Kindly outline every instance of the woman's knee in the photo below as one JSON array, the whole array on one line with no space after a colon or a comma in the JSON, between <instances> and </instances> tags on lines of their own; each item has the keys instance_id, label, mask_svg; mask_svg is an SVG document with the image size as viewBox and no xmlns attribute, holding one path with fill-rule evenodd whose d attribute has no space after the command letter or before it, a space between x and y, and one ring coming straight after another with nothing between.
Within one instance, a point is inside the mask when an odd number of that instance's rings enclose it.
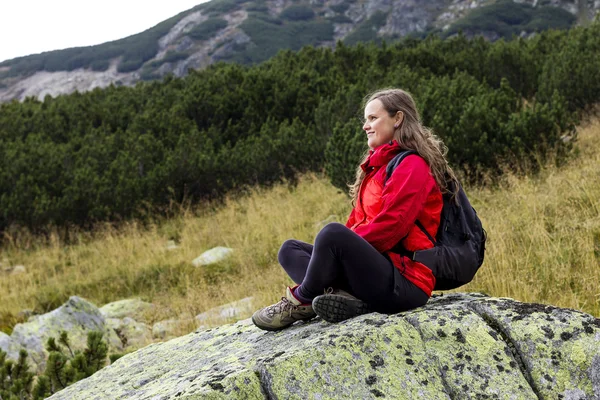
<instances>
[{"instance_id":1,"label":"woman's knee","mask_svg":"<svg viewBox=\"0 0 600 400\"><path fill-rule=\"evenodd\" d=\"M292 239L287 239L281 246L278 253L278 260L280 264L285 267L285 265L289 264L289 260L294 256L294 252L298 250L298 246L297 241Z\"/></svg>"},{"instance_id":2,"label":"woman's knee","mask_svg":"<svg viewBox=\"0 0 600 400\"><path fill-rule=\"evenodd\" d=\"M318 243L322 244L332 242L339 242L340 238L353 233L351 230L344 225L339 223L334 222L326 225L317 235L315 239L315 245Z\"/></svg>"}]
</instances>

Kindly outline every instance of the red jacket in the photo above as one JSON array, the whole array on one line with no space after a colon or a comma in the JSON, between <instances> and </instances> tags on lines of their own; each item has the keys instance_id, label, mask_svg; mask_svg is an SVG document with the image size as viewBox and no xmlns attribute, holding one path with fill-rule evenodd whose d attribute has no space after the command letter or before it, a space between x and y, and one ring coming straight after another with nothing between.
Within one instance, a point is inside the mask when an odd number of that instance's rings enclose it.
<instances>
[{"instance_id":1,"label":"red jacket","mask_svg":"<svg viewBox=\"0 0 600 400\"><path fill-rule=\"evenodd\" d=\"M430 296L435 285L435 278L431 270L422 264L390 251L404 237L402 243L406 250L413 251L431 248L433 244L415 223L418 219L431 236L435 237L439 224L443 202L441 192L424 159L416 155L407 156L384 185L387 163L402 150L395 140L371 151L369 159L360 166L367 174L360 187L358 200L345 225L363 238L380 252L389 256L393 263L406 278Z\"/></svg>"}]
</instances>

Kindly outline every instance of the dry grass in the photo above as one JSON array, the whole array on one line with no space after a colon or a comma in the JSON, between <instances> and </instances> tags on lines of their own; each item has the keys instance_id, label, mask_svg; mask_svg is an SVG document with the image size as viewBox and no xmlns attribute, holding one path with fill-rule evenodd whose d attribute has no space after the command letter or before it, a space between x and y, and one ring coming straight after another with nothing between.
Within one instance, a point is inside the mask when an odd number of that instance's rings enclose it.
<instances>
[{"instance_id":1,"label":"dry grass","mask_svg":"<svg viewBox=\"0 0 600 400\"><path fill-rule=\"evenodd\" d=\"M489 235L485 264L471 283L460 290L480 291L496 296L505 296L528 302L538 302L582 310L600 317L600 122L597 118L579 127L578 155L565 166L558 168L548 163L536 177L507 174L498 189L468 189L470 198L478 212Z\"/></svg>"},{"instance_id":2,"label":"dry grass","mask_svg":"<svg viewBox=\"0 0 600 400\"><path fill-rule=\"evenodd\" d=\"M99 305L116 300L136 296L158 305L156 314L148 317L155 320L171 318L190 318L207 309L248 296L255 296L257 303L267 303L279 297L288 280L277 261L277 254L280 244L291 237L311 242L318 230L315 224L331 215L342 221L350 210L344 195L323 179L308 175L301 178L297 188L282 184L270 189L260 189L242 198L228 200L216 210L206 207L182 214L177 218L142 227L132 222L118 231L108 227L99 228L92 239L82 234L81 244L65 246L54 235L42 245L25 233L8 240L2 251L0 258L5 265L25 265L28 273L17 275L0 275L0 329L6 330L20 319L15 316L23 309L34 309L39 312L48 311L60 305L71 295L79 295ZM234 257L227 262L203 268L194 268L190 262L202 252L216 246L227 246L235 249ZM168 251L166 243L173 238L180 248Z\"/></svg>"},{"instance_id":3,"label":"dry grass","mask_svg":"<svg viewBox=\"0 0 600 400\"><path fill-rule=\"evenodd\" d=\"M281 296L284 286L291 282L277 263L277 251L282 242L291 237L311 242L319 228L315 224L333 214L336 221L344 221L350 209L346 196L334 188L324 178L309 175L301 178L297 187L279 185L270 189L258 189L248 196L230 200L216 209L205 206L193 212L183 212L179 217L142 227L133 222L117 230L108 227L99 228L92 238L82 234L79 244L65 246L55 235L45 242L26 235L10 238L1 250L0 259L5 265L26 265L27 273L19 275L0 275L0 329L8 331L18 320L19 310L30 309L45 312L61 304L71 295L80 295L99 305L123 298L140 297L159 306L151 319L189 318L212 307L248 296L255 296L257 306L271 303ZM561 169L548 164L534 177L507 174L500 187L492 189L471 188L467 191L489 234L489 242L484 265L473 282L460 291L481 291L494 296L505 296L528 302L538 302L579 309L600 317L600 122L595 120L582 126L579 133L580 154ZM229 246L237 251L229 262L205 268L192 267L190 262L202 252L215 246ZM169 239L176 239L180 248L168 252L166 245Z\"/></svg>"}]
</instances>

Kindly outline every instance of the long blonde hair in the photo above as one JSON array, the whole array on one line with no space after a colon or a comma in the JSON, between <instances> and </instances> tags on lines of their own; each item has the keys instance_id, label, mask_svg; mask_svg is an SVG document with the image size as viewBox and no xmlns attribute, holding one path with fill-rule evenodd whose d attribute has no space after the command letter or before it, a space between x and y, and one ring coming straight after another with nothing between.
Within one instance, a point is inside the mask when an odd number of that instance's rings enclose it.
<instances>
[{"instance_id":1,"label":"long blonde hair","mask_svg":"<svg viewBox=\"0 0 600 400\"><path fill-rule=\"evenodd\" d=\"M416 151L426 162L430 168L432 174L442 193L451 193L454 198L458 191L458 179L446 160L447 148L442 141L428 128L423 126L415 103L410 93L400 89L383 89L375 92L365 97L363 108L370 102L376 99L380 100L390 117L394 117L399 110L404 116L401 126L394 131L394 138L402 149ZM349 187L353 205L357 203L361 184L367 174L359 165L356 171L356 181ZM364 163L370 155L367 150L360 164ZM454 184L449 185L450 181Z\"/></svg>"}]
</instances>

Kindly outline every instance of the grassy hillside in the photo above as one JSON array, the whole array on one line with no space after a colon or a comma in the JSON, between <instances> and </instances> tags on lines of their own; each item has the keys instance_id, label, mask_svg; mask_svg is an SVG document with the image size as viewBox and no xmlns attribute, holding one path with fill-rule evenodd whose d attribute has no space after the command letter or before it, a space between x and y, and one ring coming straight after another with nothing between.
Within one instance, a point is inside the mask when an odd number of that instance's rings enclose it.
<instances>
[{"instance_id":1,"label":"grassy hillside","mask_svg":"<svg viewBox=\"0 0 600 400\"><path fill-rule=\"evenodd\" d=\"M192 316L212 307L248 296L254 296L264 305L276 301L290 282L277 263L277 250L283 241L291 237L311 242L318 230L317 223L333 215L335 220L344 221L350 209L347 198L323 177L306 175L296 187L279 185L271 189L257 190L245 197L227 200L224 204L206 204L193 210L182 210L178 217L144 226L132 223L117 231L108 226L99 228L93 233L76 235L79 244L66 246L53 235L45 240L17 233L7 236L0 258L4 265L25 264L28 273L0 278L0 329L9 332L18 319L19 310L30 308L42 313L58 306L71 295L81 295L99 305L126 297L139 296L158 305L154 320ZM498 187L482 189L471 187L467 191L489 234L489 244L485 263L473 282L460 290L481 291L494 296L506 296L529 302L539 302L577 309L600 316L600 207L600 120L596 118L579 127L578 152L567 165L558 168L548 162L537 176L507 174ZM236 254L230 261L203 269L192 267L190 262L203 251L218 245L234 247ZM170 251L165 249L168 240L175 240L181 247ZM194 326L185 326L181 331L192 330Z\"/></svg>"}]
</instances>

